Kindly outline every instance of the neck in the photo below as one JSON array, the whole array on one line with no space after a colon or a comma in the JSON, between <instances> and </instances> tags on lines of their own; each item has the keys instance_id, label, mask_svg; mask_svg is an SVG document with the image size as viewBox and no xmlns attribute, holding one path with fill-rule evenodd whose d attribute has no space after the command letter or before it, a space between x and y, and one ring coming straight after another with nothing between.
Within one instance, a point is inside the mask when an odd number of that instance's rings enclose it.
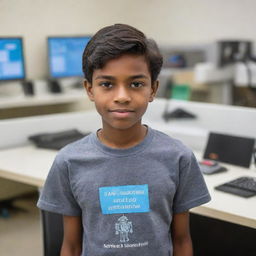
<instances>
[{"instance_id":1,"label":"neck","mask_svg":"<svg viewBox=\"0 0 256 256\"><path fill-rule=\"evenodd\" d=\"M132 127L126 130L121 130L112 129L109 127L104 127L103 125L103 129L99 130L98 133L98 137L101 142L106 145L113 148L128 148L134 146L138 144L143 140L146 135L147 131L147 127L145 126L140 124L140 126Z\"/></svg>"}]
</instances>

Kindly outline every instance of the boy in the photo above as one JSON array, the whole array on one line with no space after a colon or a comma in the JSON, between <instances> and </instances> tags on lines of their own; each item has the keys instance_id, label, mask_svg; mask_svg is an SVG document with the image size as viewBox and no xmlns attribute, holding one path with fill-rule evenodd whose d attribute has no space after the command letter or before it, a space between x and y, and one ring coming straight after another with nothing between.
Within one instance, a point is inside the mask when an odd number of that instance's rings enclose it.
<instances>
[{"instance_id":1,"label":"boy","mask_svg":"<svg viewBox=\"0 0 256 256\"><path fill-rule=\"evenodd\" d=\"M153 101L158 87L157 77L162 65L162 58L154 41L147 39L143 33L128 25L117 24L102 29L96 33L87 46L83 55L83 69L85 76L85 86L90 100L94 101L96 108L102 119L102 128L79 141L68 145L59 152L52 166L37 206L42 209L63 214L64 226L64 238L61 252L61 256L101 256L105 255L118 256L171 256L192 256L192 246L189 230L189 209L209 201L210 197L194 156L182 143L141 123L141 120L149 102Z\"/></svg>"}]
</instances>

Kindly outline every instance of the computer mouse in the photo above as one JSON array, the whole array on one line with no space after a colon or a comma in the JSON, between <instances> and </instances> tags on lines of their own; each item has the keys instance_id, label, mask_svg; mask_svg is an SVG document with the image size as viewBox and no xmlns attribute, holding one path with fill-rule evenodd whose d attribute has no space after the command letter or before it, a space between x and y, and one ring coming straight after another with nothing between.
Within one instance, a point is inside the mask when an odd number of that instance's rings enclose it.
<instances>
[{"instance_id":1,"label":"computer mouse","mask_svg":"<svg viewBox=\"0 0 256 256\"><path fill-rule=\"evenodd\" d=\"M200 169L203 174L213 174L222 172L227 171L227 168L221 165L216 161L210 160L202 160L199 164Z\"/></svg>"}]
</instances>

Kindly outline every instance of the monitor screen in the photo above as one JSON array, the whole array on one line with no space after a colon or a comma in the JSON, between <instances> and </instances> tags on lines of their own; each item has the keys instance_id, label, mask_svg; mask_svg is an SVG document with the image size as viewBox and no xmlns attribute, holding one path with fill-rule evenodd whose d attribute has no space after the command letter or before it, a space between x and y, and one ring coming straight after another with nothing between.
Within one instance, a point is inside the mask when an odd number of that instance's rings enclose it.
<instances>
[{"instance_id":1,"label":"monitor screen","mask_svg":"<svg viewBox=\"0 0 256 256\"><path fill-rule=\"evenodd\" d=\"M71 77L83 76L82 67L82 55L85 47L91 38L90 36L78 37L48 37L48 53L49 69L50 77L54 78Z\"/></svg>"},{"instance_id":2,"label":"monitor screen","mask_svg":"<svg viewBox=\"0 0 256 256\"><path fill-rule=\"evenodd\" d=\"M204 154L204 159L210 159L219 161L248 168L250 167L251 160L253 153L255 142L255 138L242 137L238 136L210 132Z\"/></svg>"},{"instance_id":3,"label":"monitor screen","mask_svg":"<svg viewBox=\"0 0 256 256\"><path fill-rule=\"evenodd\" d=\"M7 38L0 38L0 81L3 80L16 80L25 79L25 69L24 64L23 49L22 38L9 38L5 37Z\"/></svg>"}]
</instances>

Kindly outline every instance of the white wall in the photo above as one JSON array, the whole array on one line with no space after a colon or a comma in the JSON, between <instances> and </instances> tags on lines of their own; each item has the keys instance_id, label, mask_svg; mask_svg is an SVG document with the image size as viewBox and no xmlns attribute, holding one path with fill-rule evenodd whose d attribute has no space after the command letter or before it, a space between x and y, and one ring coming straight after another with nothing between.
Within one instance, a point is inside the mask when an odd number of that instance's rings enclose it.
<instances>
[{"instance_id":1,"label":"white wall","mask_svg":"<svg viewBox=\"0 0 256 256\"><path fill-rule=\"evenodd\" d=\"M217 39L224 38L243 38L256 40L255 28L256 18L255 12L256 8L256 0L216 0L212 1L202 0L0 0L0 36L11 36L20 35L24 37L25 43L25 51L27 72L28 78L44 78L47 74L46 37L50 35L65 35L88 34L94 33L103 26L119 22L131 24L144 31L147 35L156 39L160 43L165 44L172 43L177 44L200 43L211 42Z\"/></svg>"}]
</instances>

